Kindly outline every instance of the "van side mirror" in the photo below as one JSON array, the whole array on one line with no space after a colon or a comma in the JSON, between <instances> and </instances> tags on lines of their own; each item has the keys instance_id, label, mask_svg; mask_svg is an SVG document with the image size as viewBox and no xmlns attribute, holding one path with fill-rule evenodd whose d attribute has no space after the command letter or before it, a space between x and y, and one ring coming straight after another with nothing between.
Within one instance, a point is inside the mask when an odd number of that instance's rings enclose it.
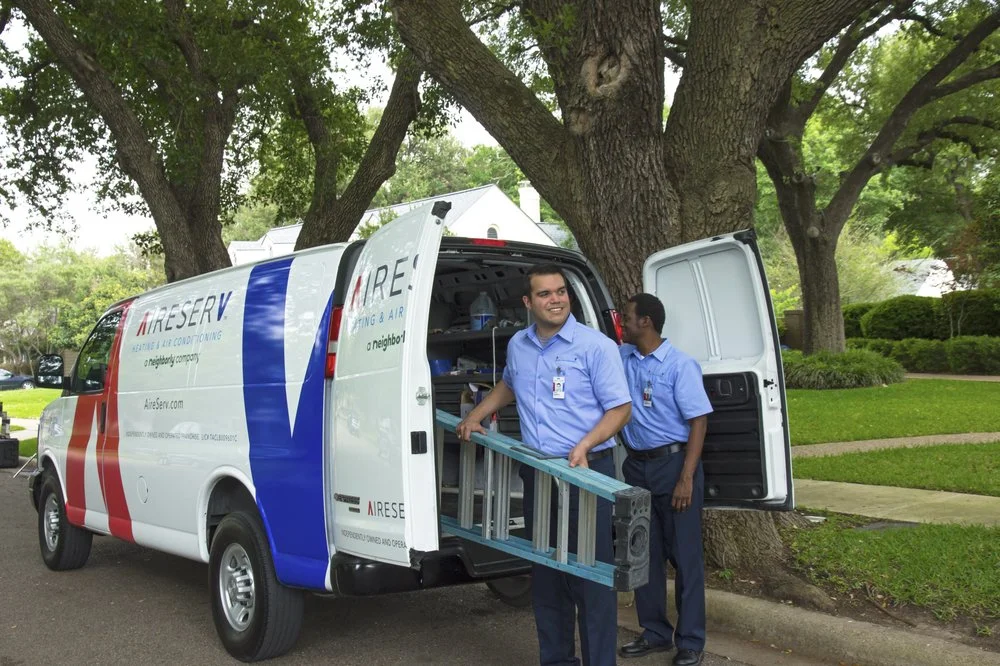
<instances>
[{"instance_id":1,"label":"van side mirror","mask_svg":"<svg viewBox=\"0 0 1000 666\"><path fill-rule=\"evenodd\" d=\"M35 378L35 383L37 387L64 389L64 363L63 358L59 355L50 354L40 357L38 363Z\"/></svg>"}]
</instances>

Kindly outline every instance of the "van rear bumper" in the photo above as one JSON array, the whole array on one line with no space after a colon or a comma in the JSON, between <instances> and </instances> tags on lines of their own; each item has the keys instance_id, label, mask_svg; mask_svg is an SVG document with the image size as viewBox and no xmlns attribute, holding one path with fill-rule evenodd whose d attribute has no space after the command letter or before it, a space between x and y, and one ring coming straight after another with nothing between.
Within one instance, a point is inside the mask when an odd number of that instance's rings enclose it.
<instances>
[{"instance_id":1,"label":"van rear bumper","mask_svg":"<svg viewBox=\"0 0 1000 666\"><path fill-rule=\"evenodd\" d=\"M418 568L405 567L377 562L341 553L335 554L331 559L331 580L334 593L343 596L367 596L479 582L530 573L531 562L454 537L449 537L441 540L440 550L427 553L422 557Z\"/></svg>"}]
</instances>

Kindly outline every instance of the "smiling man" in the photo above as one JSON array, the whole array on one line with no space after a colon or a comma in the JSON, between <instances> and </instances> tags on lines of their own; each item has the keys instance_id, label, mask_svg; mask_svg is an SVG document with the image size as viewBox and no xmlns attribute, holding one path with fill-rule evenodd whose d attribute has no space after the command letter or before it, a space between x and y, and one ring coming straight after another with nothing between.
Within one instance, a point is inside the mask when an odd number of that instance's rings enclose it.
<instances>
[{"instance_id":1,"label":"smiling man","mask_svg":"<svg viewBox=\"0 0 1000 666\"><path fill-rule=\"evenodd\" d=\"M557 265L540 265L527 273L523 302L535 322L510 340L503 380L458 426L457 435L465 441L475 432L484 432L481 421L516 398L523 441L543 454L568 458L570 465L586 467L609 476L615 476L613 456L614 436L630 418L631 402L620 354L614 342L601 332L581 324L573 317L566 278ZM541 664L579 664L574 645L574 619L578 619L584 665L609 666L616 663L617 597L611 588L536 564L532 574L532 598L538 635ZM610 502L598 500L596 559L613 562ZM528 534L533 529L534 469L522 465L520 473L525 488L523 503ZM579 490L571 489L569 542L575 553ZM556 527L556 502L552 503L551 527Z\"/></svg>"}]
</instances>

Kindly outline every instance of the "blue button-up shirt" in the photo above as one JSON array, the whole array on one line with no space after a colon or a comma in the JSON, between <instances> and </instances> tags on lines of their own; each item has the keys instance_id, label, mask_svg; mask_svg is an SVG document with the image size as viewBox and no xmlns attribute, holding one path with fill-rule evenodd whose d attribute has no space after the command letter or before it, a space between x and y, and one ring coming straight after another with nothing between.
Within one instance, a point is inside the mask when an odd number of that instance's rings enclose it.
<instances>
[{"instance_id":1,"label":"blue button-up shirt","mask_svg":"<svg viewBox=\"0 0 1000 666\"><path fill-rule=\"evenodd\" d=\"M675 348L665 338L660 346L644 358L634 345L624 344L620 349L633 405L631 421L624 428L626 443L634 449L644 450L675 442L687 442L690 430L689 420L714 411L703 386L701 367L693 358ZM643 392L648 388L651 392L651 407L644 406Z\"/></svg>"},{"instance_id":2,"label":"blue button-up shirt","mask_svg":"<svg viewBox=\"0 0 1000 666\"><path fill-rule=\"evenodd\" d=\"M620 354L614 342L601 332L581 324L571 314L564 325L544 346L538 338L535 325L515 334L509 342L503 380L515 394L523 441L546 455L565 457L596 426L606 411L629 402L630 398ZM553 384L556 377L564 377L564 399L556 398ZM614 446L614 437L595 446L592 452Z\"/></svg>"}]
</instances>

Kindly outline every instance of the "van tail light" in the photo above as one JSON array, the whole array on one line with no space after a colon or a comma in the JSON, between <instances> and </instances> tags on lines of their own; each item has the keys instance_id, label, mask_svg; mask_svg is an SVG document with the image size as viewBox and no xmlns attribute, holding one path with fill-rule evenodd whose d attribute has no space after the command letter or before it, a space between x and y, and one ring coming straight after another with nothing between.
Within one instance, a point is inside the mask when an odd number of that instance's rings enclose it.
<instances>
[{"instance_id":1,"label":"van tail light","mask_svg":"<svg viewBox=\"0 0 1000 666\"><path fill-rule=\"evenodd\" d=\"M474 245L492 247L506 247L507 243L505 240L477 238L472 238L474 239L470 239L470 244Z\"/></svg>"},{"instance_id":2,"label":"van tail light","mask_svg":"<svg viewBox=\"0 0 1000 666\"><path fill-rule=\"evenodd\" d=\"M623 335L622 318L620 312L615 309L612 309L608 311L617 343L620 345L623 343Z\"/></svg>"},{"instance_id":3,"label":"van tail light","mask_svg":"<svg viewBox=\"0 0 1000 666\"><path fill-rule=\"evenodd\" d=\"M331 313L328 343L328 350L325 367L325 377L329 379L334 377L338 343L340 333L343 310L343 306L335 306Z\"/></svg>"}]
</instances>

